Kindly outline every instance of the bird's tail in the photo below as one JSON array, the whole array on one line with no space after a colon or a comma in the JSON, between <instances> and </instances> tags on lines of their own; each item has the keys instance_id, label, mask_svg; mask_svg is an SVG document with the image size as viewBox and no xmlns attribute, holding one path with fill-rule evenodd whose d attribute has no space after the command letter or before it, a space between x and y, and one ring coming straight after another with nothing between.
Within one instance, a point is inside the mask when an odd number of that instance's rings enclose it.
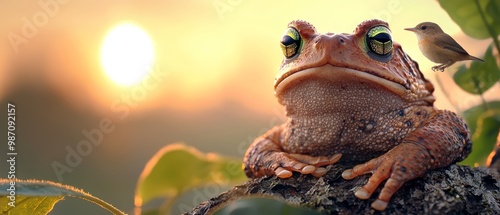
<instances>
[{"instance_id":1,"label":"bird's tail","mask_svg":"<svg viewBox=\"0 0 500 215\"><path fill-rule=\"evenodd\" d=\"M472 60L477 60L478 61L485 62L485 61L479 58L469 55L469 58L467 59Z\"/></svg>"}]
</instances>

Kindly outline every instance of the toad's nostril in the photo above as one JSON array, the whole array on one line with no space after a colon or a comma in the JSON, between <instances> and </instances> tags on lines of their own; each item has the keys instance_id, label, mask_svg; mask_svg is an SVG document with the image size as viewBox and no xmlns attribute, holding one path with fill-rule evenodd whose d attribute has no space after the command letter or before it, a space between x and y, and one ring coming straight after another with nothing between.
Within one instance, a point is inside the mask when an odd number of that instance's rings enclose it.
<instances>
[{"instance_id":1,"label":"toad's nostril","mask_svg":"<svg viewBox=\"0 0 500 215\"><path fill-rule=\"evenodd\" d=\"M347 39L344 35L340 34L338 34L334 36L333 39L338 41L339 44L346 44L347 40Z\"/></svg>"},{"instance_id":2,"label":"toad's nostril","mask_svg":"<svg viewBox=\"0 0 500 215\"><path fill-rule=\"evenodd\" d=\"M320 42L322 37L320 36L318 37L314 37L313 40L315 44L321 43Z\"/></svg>"}]
</instances>

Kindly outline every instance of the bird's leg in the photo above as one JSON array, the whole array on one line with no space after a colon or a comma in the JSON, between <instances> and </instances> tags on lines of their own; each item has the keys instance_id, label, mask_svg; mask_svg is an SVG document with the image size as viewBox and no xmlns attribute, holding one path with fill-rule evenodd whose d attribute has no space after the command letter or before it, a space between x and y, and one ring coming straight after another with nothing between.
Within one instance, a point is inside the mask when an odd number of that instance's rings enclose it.
<instances>
[{"instance_id":1,"label":"bird's leg","mask_svg":"<svg viewBox=\"0 0 500 215\"><path fill-rule=\"evenodd\" d=\"M432 67L432 70L435 71L439 70L439 71L443 72L445 68L449 67L450 66L455 62L451 61L447 61L449 62L445 63Z\"/></svg>"},{"instance_id":2,"label":"bird's leg","mask_svg":"<svg viewBox=\"0 0 500 215\"><path fill-rule=\"evenodd\" d=\"M438 70L442 71L445 69L440 68L445 64L439 64L441 65L433 66L432 69L431 67L432 71L437 71Z\"/></svg>"}]
</instances>

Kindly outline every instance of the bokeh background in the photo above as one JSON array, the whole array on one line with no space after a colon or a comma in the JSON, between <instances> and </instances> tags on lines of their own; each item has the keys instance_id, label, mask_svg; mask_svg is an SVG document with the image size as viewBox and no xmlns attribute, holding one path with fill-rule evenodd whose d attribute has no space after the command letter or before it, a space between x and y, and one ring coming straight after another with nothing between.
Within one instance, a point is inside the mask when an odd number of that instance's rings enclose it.
<instances>
[{"instance_id":1,"label":"bokeh background","mask_svg":"<svg viewBox=\"0 0 500 215\"><path fill-rule=\"evenodd\" d=\"M465 36L435 0L425 0L417 2L398 0L364 1L256 1L234 0L184 1L144 1L48 0L30 1L0 1L0 118L1 160L6 159L6 110L8 101L16 105L17 165L16 176L21 179L31 178L55 181L81 188L129 213L133 212L133 196L138 176L148 160L157 150L170 143L183 142L204 152L212 152L242 158L247 147L255 137L285 120L283 108L276 101L273 92L273 82L282 58L279 40L288 23L295 19L304 19L315 25L319 32L351 33L360 22L367 19L378 18L389 22L394 38L413 59L417 61L425 75L435 83L436 76L442 77L450 95L460 94L460 89L453 86L449 73L434 73L429 68L435 64L424 58L418 49L416 35L402 29L426 21L436 22L474 56L480 56L490 42L475 40ZM96 130L103 119L111 121L114 130L103 134L102 144L94 147L70 173L65 173L59 179L52 166L56 162L65 164L68 150L76 149L78 143L88 139L82 132ZM148 58L151 52L136 47L148 45L126 33L112 41L124 40L110 49L119 57L113 60L101 60L106 37L112 29L124 23L133 24L150 38L155 56ZM105 210L84 201L70 199L57 204L52 214L106 214ZM139 63L150 62L143 76L106 70L103 64L114 64L132 68L134 59L120 58L122 53L133 50ZM437 108L457 110L456 104L441 92L441 87L436 85ZM460 105L471 106L478 100L459 98ZM7 162L0 163L0 177L7 177ZM119 79L129 77L129 85L121 84ZM194 206L191 199L184 197L185 205ZM27 30L27 25L35 25L35 30Z\"/></svg>"}]
</instances>

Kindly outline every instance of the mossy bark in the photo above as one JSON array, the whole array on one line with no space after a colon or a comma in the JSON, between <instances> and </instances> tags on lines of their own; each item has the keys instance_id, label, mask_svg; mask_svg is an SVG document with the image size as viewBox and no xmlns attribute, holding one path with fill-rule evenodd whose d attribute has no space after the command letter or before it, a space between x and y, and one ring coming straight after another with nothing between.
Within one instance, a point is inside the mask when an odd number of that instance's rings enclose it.
<instances>
[{"instance_id":1,"label":"mossy bark","mask_svg":"<svg viewBox=\"0 0 500 215\"><path fill-rule=\"evenodd\" d=\"M500 178L497 173L485 168L471 168L466 166L452 165L448 167L430 171L422 177L407 182L392 198L387 209L380 212L373 209L369 206L377 198L380 187L369 200L359 200L354 195L354 191L367 182L369 175L362 176L349 181L343 179L340 174L346 167L338 165L328 167L328 172L325 176L318 179L308 175L294 174L290 179L280 179L276 177L266 177L253 179L201 204L185 214L204 214L213 212L217 209L231 203L232 201L246 197L257 195L263 195L281 199L290 204L314 209L325 214L500 214Z\"/></svg>"}]
</instances>

